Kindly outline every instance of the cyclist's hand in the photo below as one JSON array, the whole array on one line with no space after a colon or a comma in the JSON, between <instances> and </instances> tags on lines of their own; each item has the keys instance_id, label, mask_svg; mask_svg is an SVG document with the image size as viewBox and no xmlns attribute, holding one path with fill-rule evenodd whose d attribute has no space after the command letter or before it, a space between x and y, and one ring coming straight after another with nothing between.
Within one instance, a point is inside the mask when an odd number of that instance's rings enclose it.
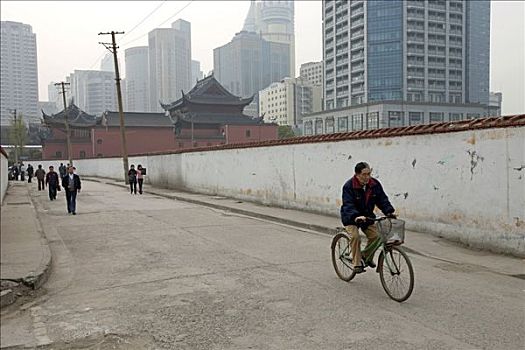
<instances>
[{"instance_id":1,"label":"cyclist's hand","mask_svg":"<svg viewBox=\"0 0 525 350\"><path fill-rule=\"evenodd\" d=\"M360 222L364 222L366 221L366 217L364 216L359 216L357 217L356 217L355 221L356 223Z\"/></svg>"}]
</instances>

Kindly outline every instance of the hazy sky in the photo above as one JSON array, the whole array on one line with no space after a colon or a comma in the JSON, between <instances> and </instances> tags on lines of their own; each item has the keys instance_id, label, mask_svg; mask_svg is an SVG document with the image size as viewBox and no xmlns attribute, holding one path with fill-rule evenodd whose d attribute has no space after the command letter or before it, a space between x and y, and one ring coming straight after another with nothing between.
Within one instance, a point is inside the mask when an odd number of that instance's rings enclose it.
<instances>
[{"instance_id":1,"label":"hazy sky","mask_svg":"<svg viewBox=\"0 0 525 350\"><path fill-rule=\"evenodd\" d=\"M249 1L124 1L11 1L1 0L0 5L1 20L17 21L31 25L37 37L39 84L39 100L47 100L47 86L52 81L61 81L75 69L100 69L100 60L107 51L98 41L111 41L110 36L98 36L98 32L125 31L125 35L117 36L123 73L124 58L123 50L129 47L147 45L147 33L156 27L169 27L173 21L180 18L190 21L192 26L192 58L200 61L202 70L206 73L213 69L213 49L229 42L237 31L241 31L249 6ZM492 1L491 21L491 91L503 91L503 114L525 113L525 1ZM301 63L322 60L321 1L295 1L296 74ZM158 9L142 23L133 28L160 5Z\"/></svg>"}]
</instances>

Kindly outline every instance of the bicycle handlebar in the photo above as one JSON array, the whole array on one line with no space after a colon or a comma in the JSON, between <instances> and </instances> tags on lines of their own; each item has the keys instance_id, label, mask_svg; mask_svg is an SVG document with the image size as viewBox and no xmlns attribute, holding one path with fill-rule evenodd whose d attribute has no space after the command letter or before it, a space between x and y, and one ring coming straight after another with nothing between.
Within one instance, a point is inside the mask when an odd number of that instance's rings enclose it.
<instances>
[{"instance_id":1,"label":"bicycle handlebar","mask_svg":"<svg viewBox=\"0 0 525 350\"><path fill-rule=\"evenodd\" d=\"M366 217L366 219L364 220L359 220L359 222L365 221L367 220L371 221L376 222L382 221L388 219L397 219L397 216L395 215L389 215L387 216L381 216L376 218ZM358 222L357 219L356 222Z\"/></svg>"}]
</instances>

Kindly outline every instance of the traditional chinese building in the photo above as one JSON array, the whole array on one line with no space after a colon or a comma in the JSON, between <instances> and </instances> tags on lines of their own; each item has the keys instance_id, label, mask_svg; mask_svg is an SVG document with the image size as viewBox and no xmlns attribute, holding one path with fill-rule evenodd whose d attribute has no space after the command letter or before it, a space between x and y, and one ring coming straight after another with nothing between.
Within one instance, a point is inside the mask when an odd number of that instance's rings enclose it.
<instances>
[{"instance_id":1,"label":"traditional chinese building","mask_svg":"<svg viewBox=\"0 0 525 350\"><path fill-rule=\"evenodd\" d=\"M128 155L173 151L184 149L235 143L244 143L278 139L278 124L265 124L261 118L253 119L243 113L243 109L251 102L252 98L243 99L233 95L220 85L212 75L199 81L193 89L176 101L168 105L161 104L167 113L124 112L124 120ZM66 110L50 116L43 112L43 124L47 129L43 136L43 159L68 159L65 128L65 113L67 113L71 136L73 158L108 157L121 155L120 120L118 112L107 111L98 117L87 114L72 103Z\"/></svg>"},{"instance_id":2,"label":"traditional chinese building","mask_svg":"<svg viewBox=\"0 0 525 350\"><path fill-rule=\"evenodd\" d=\"M74 104L70 104L66 109L56 114L48 115L42 111L44 128L41 133L42 143L42 159L68 159L65 120L66 114L70 131L70 137L72 152L72 158L84 158L93 156L92 147L92 140L91 133L97 122L97 118L82 111Z\"/></svg>"},{"instance_id":3,"label":"traditional chinese building","mask_svg":"<svg viewBox=\"0 0 525 350\"><path fill-rule=\"evenodd\" d=\"M161 104L172 121L177 139L179 148L185 148L209 146L223 144L254 142L268 140L274 140L278 138L278 126L274 124L265 124L261 118L254 119L242 113L244 108L251 103L253 96L249 98L239 98L228 91L211 75L197 82L193 89L176 101L170 104Z\"/></svg>"}]
</instances>

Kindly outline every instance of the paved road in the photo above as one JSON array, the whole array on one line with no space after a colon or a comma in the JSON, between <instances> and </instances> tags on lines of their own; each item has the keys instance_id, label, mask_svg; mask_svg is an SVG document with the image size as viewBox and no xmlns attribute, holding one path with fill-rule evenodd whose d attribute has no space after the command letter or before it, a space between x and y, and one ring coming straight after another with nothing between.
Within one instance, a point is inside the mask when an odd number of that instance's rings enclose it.
<instances>
[{"instance_id":1,"label":"paved road","mask_svg":"<svg viewBox=\"0 0 525 350\"><path fill-rule=\"evenodd\" d=\"M88 348L93 349L522 349L525 342L525 280L490 272L470 264L463 266L412 254L416 277L415 294L405 303L399 304L389 299L382 289L377 274L369 271L348 284L338 279L331 266L329 249L331 237L261 220L223 212L209 208L152 195L132 196L122 188L86 181L78 199L78 216L68 216L62 193L58 201L51 202L41 193L33 192L36 205L53 253L53 271L45 287L45 295L2 318L2 346L47 344L48 349Z\"/></svg>"}]
</instances>

